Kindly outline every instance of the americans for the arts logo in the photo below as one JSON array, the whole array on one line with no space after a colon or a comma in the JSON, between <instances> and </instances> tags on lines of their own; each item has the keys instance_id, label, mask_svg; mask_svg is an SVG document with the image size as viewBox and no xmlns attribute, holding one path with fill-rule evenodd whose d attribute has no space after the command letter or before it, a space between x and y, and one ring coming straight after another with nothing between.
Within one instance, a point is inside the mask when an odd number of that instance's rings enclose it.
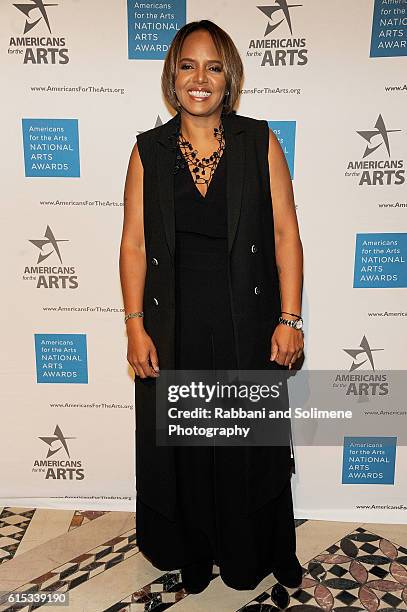
<instances>
[{"instance_id":1,"label":"americans for the arts logo","mask_svg":"<svg viewBox=\"0 0 407 612\"><path fill-rule=\"evenodd\" d=\"M72 458L70 452L67 440L76 440L75 436L65 436L60 426L56 425L52 435L38 436L38 439L45 443L46 458L36 458L33 463L32 469L33 473L41 474L45 480L58 481L73 481L84 480L85 476L82 459Z\"/></svg>"},{"instance_id":2,"label":"americans for the arts logo","mask_svg":"<svg viewBox=\"0 0 407 612\"><path fill-rule=\"evenodd\" d=\"M255 7L263 14L265 21L265 26L263 38L254 38L249 41L248 48L246 52L247 57L258 58L261 66L281 67L298 66L305 66L308 62L308 51L306 38L301 33L298 26L298 12L302 10L303 5L295 3L288 4L287 0L277 0L272 4Z\"/></svg>"},{"instance_id":3,"label":"americans for the arts logo","mask_svg":"<svg viewBox=\"0 0 407 612\"><path fill-rule=\"evenodd\" d=\"M62 258L60 243L65 243L70 241L67 239L57 239L48 224L42 238L29 239L29 242L35 247L37 259L35 264L26 265L24 269L23 280L34 281L37 288L54 289L76 289L78 286L78 278L75 267L71 265L66 265Z\"/></svg>"},{"instance_id":4,"label":"americans for the arts logo","mask_svg":"<svg viewBox=\"0 0 407 612\"><path fill-rule=\"evenodd\" d=\"M54 32L52 25L54 16L58 11L59 4L51 2L46 4L43 0L29 0L21 3L10 3L10 10L17 10L21 18L21 33L13 32L9 39L8 54L22 59L23 64L67 64L69 60L69 50L66 44L66 37Z\"/></svg>"},{"instance_id":5,"label":"americans for the arts logo","mask_svg":"<svg viewBox=\"0 0 407 612\"><path fill-rule=\"evenodd\" d=\"M374 186L403 185L405 181L405 161L401 155L393 154L392 149L400 150L400 143L399 139L403 137L403 129L393 127L389 128L382 115L380 113L372 127L368 126L361 130L356 130L356 134L360 137L359 146L361 158L356 160L348 160L345 172L345 177L357 177L359 185L370 186Z\"/></svg>"}]
</instances>

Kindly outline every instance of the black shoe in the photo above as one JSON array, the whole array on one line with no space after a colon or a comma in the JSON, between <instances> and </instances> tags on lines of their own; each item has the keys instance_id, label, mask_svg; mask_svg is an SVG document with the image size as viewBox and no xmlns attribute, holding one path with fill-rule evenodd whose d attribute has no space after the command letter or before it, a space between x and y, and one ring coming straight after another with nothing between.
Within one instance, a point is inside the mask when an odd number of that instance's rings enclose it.
<instances>
[{"instance_id":1,"label":"black shoe","mask_svg":"<svg viewBox=\"0 0 407 612\"><path fill-rule=\"evenodd\" d=\"M271 592L271 598L272 600L280 610L287 608L290 602L290 597L286 589L279 582L272 587Z\"/></svg>"},{"instance_id":2,"label":"black shoe","mask_svg":"<svg viewBox=\"0 0 407 612\"><path fill-rule=\"evenodd\" d=\"M295 588L300 586L302 582L302 568L295 554L293 556L286 560L277 561L278 565L275 566L273 573L275 577L280 584L289 588Z\"/></svg>"},{"instance_id":3,"label":"black shoe","mask_svg":"<svg viewBox=\"0 0 407 612\"><path fill-rule=\"evenodd\" d=\"M195 594L199 593L206 589L212 578L213 561L206 560L187 565L181 568L182 585L188 593Z\"/></svg>"}]
</instances>

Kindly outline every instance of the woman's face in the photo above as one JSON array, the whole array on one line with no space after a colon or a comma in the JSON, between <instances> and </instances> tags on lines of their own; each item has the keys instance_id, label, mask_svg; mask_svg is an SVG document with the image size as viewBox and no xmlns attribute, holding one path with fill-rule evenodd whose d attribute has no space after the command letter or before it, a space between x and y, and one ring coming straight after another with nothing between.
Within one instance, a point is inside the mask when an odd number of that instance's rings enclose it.
<instances>
[{"instance_id":1,"label":"woman's face","mask_svg":"<svg viewBox=\"0 0 407 612\"><path fill-rule=\"evenodd\" d=\"M183 109L193 116L209 116L220 109L224 100L226 82L221 60L210 34L204 30L197 30L187 36L182 46L179 61L176 71L175 86L176 96Z\"/></svg>"}]
</instances>

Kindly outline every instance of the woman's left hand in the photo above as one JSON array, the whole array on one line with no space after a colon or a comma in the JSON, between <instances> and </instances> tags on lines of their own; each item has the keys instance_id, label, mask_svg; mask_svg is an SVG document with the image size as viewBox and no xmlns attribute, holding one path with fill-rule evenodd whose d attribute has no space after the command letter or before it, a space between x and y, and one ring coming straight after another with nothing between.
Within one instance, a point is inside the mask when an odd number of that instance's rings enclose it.
<instances>
[{"instance_id":1,"label":"woman's left hand","mask_svg":"<svg viewBox=\"0 0 407 612\"><path fill-rule=\"evenodd\" d=\"M271 352L270 361L274 360L281 365L288 366L290 370L292 366L302 354L304 346L304 339L303 332L284 324L280 323L276 327L271 339Z\"/></svg>"}]
</instances>

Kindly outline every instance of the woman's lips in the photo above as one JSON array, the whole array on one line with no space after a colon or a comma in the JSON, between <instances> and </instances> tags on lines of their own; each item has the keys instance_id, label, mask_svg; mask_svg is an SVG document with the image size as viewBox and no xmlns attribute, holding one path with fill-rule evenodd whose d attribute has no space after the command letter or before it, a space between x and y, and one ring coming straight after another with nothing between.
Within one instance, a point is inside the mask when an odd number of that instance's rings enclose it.
<instances>
[{"instance_id":1,"label":"woman's lips","mask_svg":"<svg viewBox=\"0 0 407 612\"><path fill-rule=\"evenodd\" d=\"M195 100L199 100L200 101L205 100L209 98L211 94L212 93L206 90L188 90L188 95Z\"/></svg>"}]
</instances>

